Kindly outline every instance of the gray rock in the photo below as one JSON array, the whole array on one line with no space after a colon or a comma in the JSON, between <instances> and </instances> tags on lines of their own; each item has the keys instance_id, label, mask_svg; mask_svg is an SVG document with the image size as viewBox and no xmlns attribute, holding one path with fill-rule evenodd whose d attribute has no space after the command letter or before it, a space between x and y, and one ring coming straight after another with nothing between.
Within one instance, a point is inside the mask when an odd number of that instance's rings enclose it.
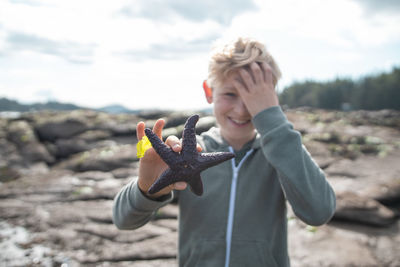
<instances>
[{"instance_id":1,"label":"gray rock","mask_svg":"<svg viewBox=\"0 0 400 267\"><path fill-rule=\"evenodd\" d=\"M138 175L138 169L135 163L134 166L131 168L120 168L112 170L111 172L114 177L119 179L122 178L134 177Z\"/></svg>"},{"instance_id":2,"label":"gray rock","mask_svg":"<svg viewBox=\"0 0 400 267\"><path fill-rule=\"evenodd\" d=\"M99 140L103 140L111 138L112 135L109 131L105 130L88 130L76 136L76 139L85 141L86 142L91 143L89 142L94 142Z\"/></svg>"},{"instance_id":3,"label":"gray rock","mask_svg":"<svg viewBox=\"0 0 400 267\"><path fill-rule=\"evenodd\" d=\"M25 121L14 121L9 123L8 128L8 133L7 138L16 145L20 153L24 158L28 162L34 162L43 161L47 163L53 163L54 159L43 144L39 142L33 130L29 124Z\"/></svg>"},{"instance_id":4,"label":"gray rock","mask_svg":"<svg viewBox=\"0 0 400 267\"><path fill-rule=\"evenodd\" d=\"M155 120L164 117L168 117L168 115L172 113L172 112L173 111L153 109L155 110L143 110L141 111L137 114L139 118L146 120Z\"/></svg>"},{"instance_id":5,"label":"gray rock","mask_svg":"<svg viewBox=\"0 0 400 267\"><path fill-rule=\"evenodd\" d=\"M376 253L373 248L369 245L371 239L375 239L375 236L369 233L360 233L359 226L355 229L346 229L339 225L334 226L331 224L318 227L310 227L302 223L298 219L294 219L289 222L289 251L291 259L291 266L296 267L331 267L354 266L382 266L376 258Z\"/></svg>"},{"instance_id":6,"label":"gray rock","mask_svg":"<svg viewBox=\"0 0 400 267\"><path fill-rule=\"evenodd\" d=\"M186 120L192 115L195 113L192 111L177 111L169 114L168 113L166 117L164 117L165 123L165 128L172 128L185 124Z\"/></svg>"},{"instance_id":7,"label":"gray rock","mask_svg":"<svg viewBox=\"0 0 400 267\"><path fill-rule=\"evenodd\" d=\"M21 177L21 173L16 169L12 167L6 166L0 166L0 183L7 182L14 180L20 177Z\"/></svg>"},{"instance_id":8,"label":"gray rock","mask_svg":"<svg viewBox=\"0 0 400 267\"><path fill-rule=\"evenodd\" d=\"M374 199L383 204L388 205L396 205L400 204L400 177L394 177L391 179L386 181L382 180L377 183L371 184L361 192L363 195L368 196Z\"/></svg>"},{"instance_id":9,"label":"gray rock","mask_svg":"<svg viewBox=\"0 0 400 267\"><path fill-rule=\"evenodd\" d=\"M20 178L0 183L0 221L7 221L8 227L19 227L32 234L31 239L15 245L22 248L20 266L32 263L34 251L43 247L47 248L45 259L49 261L48 265L60 266L64 263L70 266L176 266L178 217L178 206L172 203L160 209L149 223L139 229L128 231L119 231L112 223L112 200L121 187L138 176L134 130L139 117L127 115L120 116L88 111L70 112L47 112L23 114L16 119L0 119L0 178L15 176ZM338 208L334 218L329 224L319 227L307 226L289 211L288 227L289 233L289 250L292 266L400 266L400 222L394 210L399 207L397 198L400 154L399 143L400 133L396 125L396 112L351 112L347 113L308 109L287 111L287 115L297 129L303 133L303 141L314 158L323 168L338 197ZM59 125L69 120L80 122L82 127L63 137L61 133L52 134L51 141L36 140L54 155L62 142L66 146L81 142L87 146L84 151L74 154L69 154L69 158L57 158L57 164L49 166L42 161L30 163L20 149L24 144L19 141L25 128L31 136L37 135L32 129L47 123ZM206 130L215 124L214 117L202 117L196 128ZM151 128L157 118L168 116L169 112L157 114L146 121L146 126ZM0 233L0 245L10 240L9 236L4 235ZM171 128L175 135L179 135L179 125ZM12 123L15 134L9 134L9 127ZM175 116L185 122L182 113ZM336 140L331 136L336 133Z\"/></svg>"},{"instance_id":10,"label":"gray rock","mask_svg":"<svg viewBox=\"0 0 400 267\"><path fill-rule=\"evenodd\" d=\"M84 264L107 262L132 261L133 262L138 261L160 259L176 259L177 236L177 232L170 232L162 236L144 240L140 242L132 243L121 243L116 246L114 242L104 240L102 246L98 246L93 252L91 251L80 254L76 253L74 257L78 261Z\"/></svg>"},{"instance_id":11,"label":"gray rock","mask_svg":"<svg viewBox=\"0 0 400 267\"><path fill-rule=\"evenodd\" d=\"M182 134L184 127L184 125L179 125L179 126L171 128L167 128L163 130L162 135L163 140L170 136L175 136L179 138L183 137L182 136Z\"/></svg>"},{"instance_id":12,"label":"gray rock","mask_svg":"<svg viewBox=\"0 0 400 267\"><path fill-rule=\"evenodd\" d=\"M205 117L201 117L196 125L196 134L200 134L208 130L212 127L216 125L216 121L214 117L212 116L207 116ZM174 127L164 129L162 133L163 138L165 139L169 136L176 136L181 139L184 127L184 123ZM186 122L187 117L186 116L184 122Z\"/></svg>"},{"instance_id":13,"label":"gray rock","mask_svg":"<svg viewBox=\"0 0 400 267\"><path fill-rule=\"evenodd\" d=\"M4 139L0 139L0 166L20 166L24 165L24 160L22 156L21 156L17 147L14 143L8 141L7 139L3 138Z\"/></svg>"},{"instance_id":14,"label":"gray rock","mask_svg":"<svg viewBox=\"0 0 400 267\"><path fill-rule=\"evenodd\" d=\"M56 157L59 158L66 158L74 154L88 150L90 147L85 140L77 139L73 138L75 139L59 139L55 141L54 146L53 152Z\"/></svg>"},{"instance_id":15,"label":"gray rock","mask_svg":"<svg viewBox=\"0 0 400 267\"><path fill-rule=\"evenodd\" d=\"M212 127L216 126L216 120L214 116L204 116L202 117L201 117L196 125L196 134L200 134L204 132L209 130Z\"/></svg>"},{"instance_id":16,"label":"gray rock","mask_svg":"<svg viewBox=\"0 0 400 267\"><path fill-rule=\"evenodd\" d=\"M384 206L378 202L370 198L363 197L353 192L344 192L342 193L336 194L337 200L337 205L333 220L340 220L382 227L388 226L396 222L397 218L397 214L391 210Z\"/></svg>"},{"instance_id":17,"label":"gray rock","mask_svg":"<svg viewBox=\"0 0 400 267\"><path fill-rule=\"evenodd\" d=\"M111 171L115 169L122 168L128 168L137 160L136 153L136 146L132 145L116 145L114 146L106 147L104 148L94 149L77 154L66 160L58 164L56 168L64 168L78 172L91 171Z\"/></svg>"},{"instance_id":18,"label":"gray rock","mask_svg":"<svg viewBox=\"0 0 400 267\"><path fill-rule=\"evenodd\" d=\"M78 120L68 119L67 120L58 122L46 122L35 127L35 130L41 140L53 142L58 139L65 138L63 139L70 138L76 135L84 132L90 129L86 124Z\"/></svg>"},{"instance_id":19,"label":"gray rock","mask_svg":"<svg viewBox=\"0 0 400 267\"><path fill-rule=\"evenodd\" d=\"M76 173L75 176L82 180L89 180L98 182L106 180L109 180L114 178L113 174L109 172L95 171L85 171L87 172Z\"/></svg>"}]
</instances>

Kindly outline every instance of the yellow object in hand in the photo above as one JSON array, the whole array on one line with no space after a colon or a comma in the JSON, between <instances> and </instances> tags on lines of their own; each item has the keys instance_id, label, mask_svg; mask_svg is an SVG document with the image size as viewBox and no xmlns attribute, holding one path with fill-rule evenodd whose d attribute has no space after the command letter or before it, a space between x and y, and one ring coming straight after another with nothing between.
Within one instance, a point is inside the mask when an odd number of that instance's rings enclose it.
<instances>
[{"instance_id":1,"label":"yellow object in hand","mask_svg":"<svg viewBox=\"0 0 400 267\"><path fill-rule=\"evenodd\" d=\"M144 136L143 136L141 140L137 143L137 158L142 158L147 150L152 147L152 146L149 140L146 135Z\"/></svg>"}]
</instances>

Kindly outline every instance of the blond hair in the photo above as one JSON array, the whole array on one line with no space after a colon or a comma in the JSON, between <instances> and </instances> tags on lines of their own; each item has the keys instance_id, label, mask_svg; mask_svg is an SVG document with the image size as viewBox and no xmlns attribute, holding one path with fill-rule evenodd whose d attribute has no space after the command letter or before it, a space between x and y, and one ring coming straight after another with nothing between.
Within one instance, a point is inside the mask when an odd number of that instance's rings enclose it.
<instances>
[{"instance_id":1,"label":"blond hair","mask_svg":"<svg viewBox=\"0 0 400 267\"><path fill-rule=\"evenodd\" d=\"M215 47L212 52L209 64L209 73L207 82L210 87L219 86L224 82L228 75L239 68L247 66L253 62L265 62L272 68L273 82L275 87L281 76L281 72L277 64L274 59L262 43L250 38L243 38L241 37L224 45Z\"/></svg>"}]
</instances>

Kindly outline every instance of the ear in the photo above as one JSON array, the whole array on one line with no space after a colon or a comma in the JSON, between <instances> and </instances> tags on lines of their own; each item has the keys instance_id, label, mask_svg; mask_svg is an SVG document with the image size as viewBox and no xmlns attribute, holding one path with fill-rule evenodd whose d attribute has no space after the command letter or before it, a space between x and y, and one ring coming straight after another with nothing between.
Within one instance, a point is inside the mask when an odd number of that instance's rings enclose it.
<instances>
[{"instance_id":1,"label":"ear","mask_svg":"<svg viewBox=\"0 0 400 267\"><path fill-rule=\"evenodd\" d=\"M212 90L213 89L209 87L206 80L204 80L203 83L203 87L205 94L206 99L209 104L211 104L213 101Z\"/></svg>"}]
</instances>

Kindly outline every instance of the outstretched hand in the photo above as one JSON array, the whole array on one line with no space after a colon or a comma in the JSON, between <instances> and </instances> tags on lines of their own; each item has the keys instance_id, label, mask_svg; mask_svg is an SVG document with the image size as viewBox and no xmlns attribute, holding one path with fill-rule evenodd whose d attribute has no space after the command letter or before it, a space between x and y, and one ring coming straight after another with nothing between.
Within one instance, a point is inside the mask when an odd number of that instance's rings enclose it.
<instances>
[{"instance_id":1,"label":"outstretched hand","mask_svg":"<svg viewBox=\"0 0 400 267\"><path fill-rule=\"evenodd\" d=\"M161 174L164 171L168 168L167 164L162 160L153 148L151 148L146 151L144 155L140 160L139 167L138 184L139 188L143 193L147 195L147 191L154 182ZM187 184L183 182L178 182L167 187L155 194L148 196L152 198L157 198L161 196L169 193L172 189L182 190L186 188ZM175 136L171 136L166 139L165 143L175 152L180 152L182 148L180 140ZM153 132L156 133L159 138L162 139L162 130L166 122L162 119L158 119L153 128ZM137 125L136 130L138 140L141 140L144 135L145 123L140 121Z\"/></svg>"},{"instance_id":2,"label":"outstretched hand","mask_svg":"<svg viewBox=\"0 0 400 267\"><path fill-rule=\"evenodd\" d=\"M178 182L170 185L158 192L154 194L150 195L147 194L148 190L155 181L168 167L168 166L160 157L155 150L151 147L145 152L144 156L140 159L139 166L138 185L140 190L146 195L151 198L155 199L164 195L169 194L173 190L184 190L187 186L187 182ZM175 152L181 152L182 149L181 140L175 136L169 136L164 143L168 146ZM153 131L162 141L162 130L166 122L162 119L158 119L153 127ZM145 122L139 122L136 127L136 131L138 140L141 140L145 134ZM201 147L197 144L197 149L200 153Z\"/></svg>"},{"instance_id":3,"label":"outstretched hand","mask_svg":"<svg viewBox=\"0 0 400 267\"><path fill-rule=\"evenodd\" d=\"M240 79L235 80L233 83L237 90L245 105L249 112L253 117L261 111L270 107L279 105L278 97L276 93L275 88L273 81L272 69L266 62L258 63L254 62L250 64L248 69L242 68L238 69L238 75Z\"/></svg>"}]
</instances>

